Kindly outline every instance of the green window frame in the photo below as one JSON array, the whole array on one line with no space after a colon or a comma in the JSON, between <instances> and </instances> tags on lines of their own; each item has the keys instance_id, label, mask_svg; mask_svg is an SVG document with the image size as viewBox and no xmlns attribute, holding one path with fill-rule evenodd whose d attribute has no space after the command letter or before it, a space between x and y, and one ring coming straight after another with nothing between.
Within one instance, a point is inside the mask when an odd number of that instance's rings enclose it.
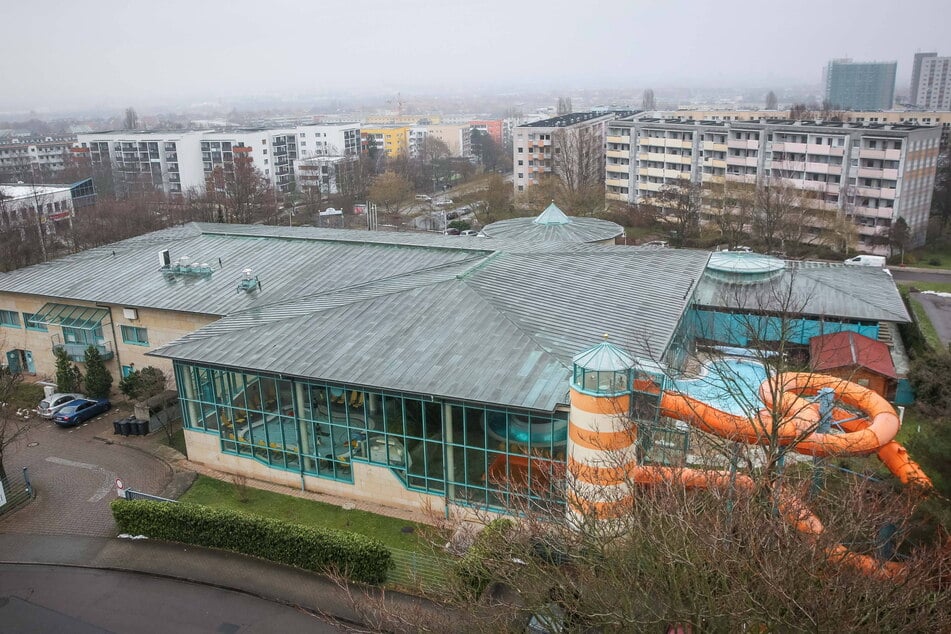
<instances>
[{"instance_id":1,"label":"green window frame","mask_svg":"<svg viewBox=\"0 0 951 634\"><path fill-rule=\"evenodd\" d=\"M149 345L148 336L148 332L146 328L122 325L120 327L122 339L124 343L134 345L147 346Z\"/></svg>"},{"instance_id":2,"label":"green window frame","mask_svg":"<svg viewBox=\"0 0 951 634\"><path fill-rule=\"evenodd\" d=\"M21 327L19 314L17 312L8 310L0 310L0 327L19 328Z\"/></svg>"},{"instance_id":3,"label":"green window frame","mask_svg":"<svg viewBox=\"0 0 951 634\"><path fill-rule=\"evenodd\" d=\"M37 323L33 322L33 318L36 313L30 313L24 312L22 314L24 323L27 330L37 331L42 332L48 332L48 328L46 324L42 323Z\"/></svg>"}]
</instances>

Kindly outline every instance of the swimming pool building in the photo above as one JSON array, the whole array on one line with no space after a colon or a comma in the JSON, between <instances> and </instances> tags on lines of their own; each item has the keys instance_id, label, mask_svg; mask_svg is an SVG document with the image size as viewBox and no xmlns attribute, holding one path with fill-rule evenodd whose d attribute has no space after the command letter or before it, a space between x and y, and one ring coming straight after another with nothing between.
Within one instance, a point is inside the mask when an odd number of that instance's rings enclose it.
<instances>
[{"instance_id":1,"label":"swimming pool building","mask_svg":"<svg viewBox=\"0 0 951 634\"><path fill-rule=\"evenodd\" d=\"M747 345L730 316L755 312L765 320L778 317L778 307L743 305L751 289L783 283L796 286L803 344L811 334L850 330L875 338L908 317L891 278L876 268L794 264L768 259L745 265L701 251L605 245L603 231L571 241L460 237L263 226L188 224L0 275L0 332L7 362L21 371L53 376L53 348L63 348L78 363L87 344L102 348L115 375L152 364L170 371L180 396L189 458L217 469L292 486L403 507L506 506L513 493L539 504L560 504L568 436L569 386L582 389L592 379L592 352L604 337L657 374L680 369L698 340Z\"/></svg>"}]
</instances>

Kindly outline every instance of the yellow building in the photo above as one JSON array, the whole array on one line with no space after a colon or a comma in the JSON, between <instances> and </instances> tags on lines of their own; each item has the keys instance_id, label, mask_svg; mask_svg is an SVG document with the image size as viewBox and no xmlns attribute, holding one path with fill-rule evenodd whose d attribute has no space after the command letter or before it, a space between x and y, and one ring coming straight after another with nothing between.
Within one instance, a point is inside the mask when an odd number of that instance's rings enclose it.
<instances>
[{"instance_id":1,"label":"yellow building","mask_svg":"<svg viewBox=\"0 0 951 634\"><path fill-rule=\"evenodd\" d=\"M362 145L365 151L372 143L378 151L383 151L388 158L394 158L408 153L410 145L410 126L383 126L374 128L370 127L361 129Z\"/></svg>"}]
</instances>

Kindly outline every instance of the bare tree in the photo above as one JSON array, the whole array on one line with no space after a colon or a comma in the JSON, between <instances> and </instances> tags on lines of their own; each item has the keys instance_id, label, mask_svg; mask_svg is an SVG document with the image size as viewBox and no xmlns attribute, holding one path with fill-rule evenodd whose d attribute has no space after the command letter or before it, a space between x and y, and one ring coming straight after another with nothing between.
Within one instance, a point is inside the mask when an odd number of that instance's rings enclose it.
<instances>
[{"instance_id":1,"label":"bare tree","mask_svg":"<svg viewBox=\"0 0 951 634\"><path fill-rule=\"evenodd\" d=\"M651 89L647 89L643 91L641 109L649 111L656 110L656 101L654 91Z\"/></svg>"},{"instance_id":2,"label":"bare tree","mask_svg":"<svg viewBox=\"0 0 951 634\"><path fill-rule=\"evenodd\" d=\"M778 99L775 93L771 89L767 94L765 100L765 108L768 110L776 110L778 107Z\"/></svg>"},{"instance_id":3,"label":"bare tree","mask_svg":"<svg viewBox=\"0 0 951 634\"><path fill-rule=\"evenodd\" d=\"M408 181L394 172L389 171L376 177L369 189L368 197L370 201L382 207L386 213L392 216L398 216L412 198L413 188Z\"/></svg>"},{"instance_id":4,"label":"bare tree","mask_svg":"<svg viewBox=\"0 0 951 634\"><path fill-rule=\"evenodd\" d=\"M219 214L218 221L232 223L247 224L260 220L266 221L273 218L277 212L275 195L269 182L255 166L249 157L239 156L234 159L233 169L228 172L218 167L208 176L207 192L214 202Z\"/></svg>"},{"instance_id":5,"label":"bare tree","mask_svg":"<svg viewBox=\"0 0 951 634\"><path fill-rule=\"evenodd\" d=\"M123 121L124 129L129 130L134 130L138 128L139 120L137 113L134 107L129 107L124 110Z\"/></svg>"},{"instance_id":6,"label":"bare tree","mask_svg":"<svg viewBox=\"0 0 951 634\"><path fill-rule=\"evenodd\" d=\"M703 191L700 185L687 179L680 179L678 182L666 185L646 204L654 210L655 219L674 233L674 242L681 246L692 246L700 234L701 218L701 212L703 208Z\"/></svg>"},{"instance_id":7,"label":"bare tree","mask_svg":"<svg viewBox=\"0 0 951 634\"><path fill-rule=\"evenodd\" d=\"M0 368L0 478L6 479L7 475L4 465L4 453L31 428L29 420L18 415L11 401L15 395L22 380L22 376L18 373L14 373L6 366Z\"/></svg>"},{"instance_id":8,"label":"bare tree","mask_svg":"<svg viewBox=\"0 0 951 634\"><path fill-rule=\"evenodd\" d=\"M478 193L479 197L472 205L473 213L480 224L484 226L500 220L512 217L514 213L514 205L512 188L500 174L493 174L488 180L485 188Z\"/></svg>"},{"instance_id":9,"label":"bare tree","mask_svg":"<svg viewBox=\"0 0 951 634\"><path fill-rule=\"evenodd\" d=\"M561 128L552 133L552 173L556 181L556 200L573 215L586 216L602 211L604 206L604 158L602 128L595 126L576 128Z\"/></svg>"}]
</instances>

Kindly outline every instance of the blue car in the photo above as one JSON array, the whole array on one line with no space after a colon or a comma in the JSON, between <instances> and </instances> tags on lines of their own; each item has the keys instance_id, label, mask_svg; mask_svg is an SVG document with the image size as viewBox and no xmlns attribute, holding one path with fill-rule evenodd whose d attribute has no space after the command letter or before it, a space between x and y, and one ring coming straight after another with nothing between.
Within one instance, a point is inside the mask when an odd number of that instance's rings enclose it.
<instances>
[{"instance_id":1,"label":"blue car","mask_svg":"<svg viewBox=\"0 0 951 634\"><path fill-rule=\"evenodd\" d=\"M78 425L110 409L112 403L107 399L93 399L81 398L70 402L67 406L63 407L54 415L53 419L56 424L62 426L69 426Z\"/></svg>"}]
</instances>

